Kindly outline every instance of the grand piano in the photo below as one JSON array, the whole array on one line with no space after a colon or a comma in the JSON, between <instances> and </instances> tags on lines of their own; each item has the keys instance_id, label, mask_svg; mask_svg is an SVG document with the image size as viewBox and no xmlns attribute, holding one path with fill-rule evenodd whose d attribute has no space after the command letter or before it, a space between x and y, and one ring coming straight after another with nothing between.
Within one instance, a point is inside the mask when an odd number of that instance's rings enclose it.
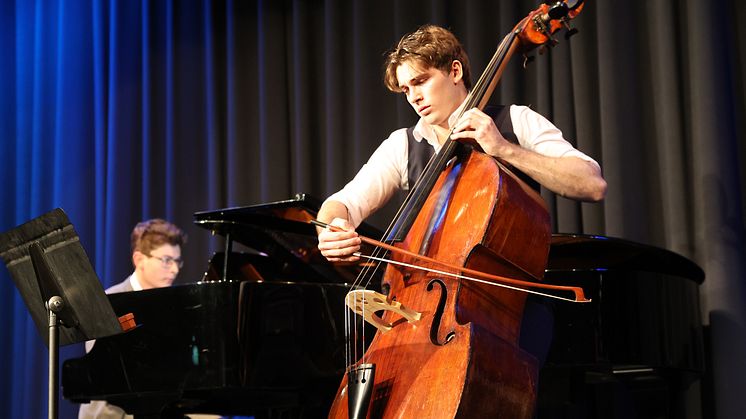
<instances>
[{"instance_id":1,"label":"grand piano","mask_svg":"<svg viewBox=\"0 0 746 419\"><path fill-rule=\"evenodd\" d=\"M64 362L62 374L63 397L76 403L103 399L141 417L177 417L187 412L229 415L252 415L258 418L324 418L344 371L343 299L363 264L337 266L327 263L316 249L315 229L306 222L315 216L320 202L304 194L290 200L262 205L195 213L195 224L225 238L225 251L216 253L199 283L108 296L118 316L132 311L139 326L134 331L98 340L88 355ZM704 361L698 287L705 277L698 265L671 251L606 237L557 234L553 236L546 279L550 283L583 286L592 304L554 303L554 339L541 375L538 399L539 417L670 417L680 409L680 394L703 375ZM381 234L365 224L360 231L371 238Z\"/></svg>"}]
</instances>

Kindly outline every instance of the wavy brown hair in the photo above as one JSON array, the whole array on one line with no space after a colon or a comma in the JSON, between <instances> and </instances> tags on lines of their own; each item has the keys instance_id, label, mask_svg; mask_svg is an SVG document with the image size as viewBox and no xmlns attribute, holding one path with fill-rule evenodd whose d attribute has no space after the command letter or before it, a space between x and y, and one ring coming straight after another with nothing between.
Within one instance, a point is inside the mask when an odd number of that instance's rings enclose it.
<instances>
[{"instance_id":1,"label":"wavy brown hair","mask_svg":"<svg viewBox=\"0 0 746 419\"><path fill-rule=\"evenodd\" d=\"M156 218L140 222L134 228L131 234L131 246L132 252L139 251L145 255L149 255L151 251L165 244L182 246L186 243L187 237L185 233L175 225L165 220Z\"/></svg>"},{"instance_id":2,"label":"wavy brown hair","mask_svg":"<svg viewBox=\"0 0 746 419\"><path fill-rule=\"evenodd\" d=\"M387 53L385 61L384 83L389 90L396 93L400 92L399 84L396 75L397 68L402 64L408 62L414 62L418 67L426 69L432 67L450 74L452 62L456 60L461 62L463 69L463 78L466 90L472 89L469 59L462 45L452 32L444 28L434 25L424 25L413 32L403 36L395 48Z\"/></svg>"}]
</instances>

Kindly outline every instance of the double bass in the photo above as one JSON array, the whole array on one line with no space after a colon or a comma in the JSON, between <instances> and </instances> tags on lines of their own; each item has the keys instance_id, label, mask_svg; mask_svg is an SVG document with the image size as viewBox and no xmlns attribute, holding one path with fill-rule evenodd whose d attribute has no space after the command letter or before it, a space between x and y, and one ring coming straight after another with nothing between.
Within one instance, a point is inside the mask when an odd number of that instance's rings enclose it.
<instances>
[{"instance_id":1,"label":"double bass","mask_svg":"<svg viewBox=\"0 0 746 419\"><path fill-rule=\"evenodd\" d=\"M518 341L527 291L580 302L587 301L579 289L541 284L551 239L550 218L543 199L498 160L479 151L475 146L448 139L429 163L381 241L362 239L378 246L374 255L360 255L386 265L382 283L383 294L369 289L372 272L363 271L346 298L347 306L360 316L349 319L349 342L366 328L359 328L360 317L378 329L367 349L350 344L347 350L348 370L341 383L329 413L329 418L415 418L488 417L531 418L535 407L538 361L519 347ZM484 109L510 57L555 42L553 35L581 11L583 1L559 1L542 5L518 23L502 41L489 64L466 99L465 111L474 107Z\"/></svg>"}]
</instances>

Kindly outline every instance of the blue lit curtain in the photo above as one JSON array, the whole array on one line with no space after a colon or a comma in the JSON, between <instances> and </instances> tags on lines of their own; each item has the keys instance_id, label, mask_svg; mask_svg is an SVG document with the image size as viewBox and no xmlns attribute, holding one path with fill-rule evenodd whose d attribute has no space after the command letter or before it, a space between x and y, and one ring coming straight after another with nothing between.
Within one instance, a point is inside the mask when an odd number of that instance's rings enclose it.
<instances>
[{"instance_id":1,"label":"blue lit curtain","mask_svg":"<svg viewBox=\"0 0 746 419\"><path fill-rule=\"evenodd\" d=\"M383 53L404 33L427 21L451 27L467 46L477 75L485 66L501 36L536 5L537 1L366 1L362 0L140 1L50 1L19 0L0 2L0 232L60 206L68 213L105 287L117 283L130 273L128 235L137 220L164 216L185 228L191 239L184 250L187 263L180 282L198 280L218 242L190 224L194 211L282 200L302 191L322 198L341 187L359 168L388 131L413 123L415 117L405 101L383 89L380 72ZM696 260L705 270L708 278L702 289L703 317L712 337L714 389L710 388L704 404L724 418L739 409L746 380L746 315L744 197L744 120L746 33L739 23L746 18L743 8L736 0L637 1L629 2L590 2L576 22L581 34L540 57L524 72L517 63L507 70L494 100L529 104L555 122L580 148L601 162L610 188L603 204L579 204L545 193L556 231L611 235L670 249ZM46 416L46 350L5 268L0 270L0 417L39 418ZM77 407L63 400L61 417L74 417ZM79 346L64 348L62 358L82 355ZM373 220L382 228L384 215Z\"/></svg>"}]
</instances>

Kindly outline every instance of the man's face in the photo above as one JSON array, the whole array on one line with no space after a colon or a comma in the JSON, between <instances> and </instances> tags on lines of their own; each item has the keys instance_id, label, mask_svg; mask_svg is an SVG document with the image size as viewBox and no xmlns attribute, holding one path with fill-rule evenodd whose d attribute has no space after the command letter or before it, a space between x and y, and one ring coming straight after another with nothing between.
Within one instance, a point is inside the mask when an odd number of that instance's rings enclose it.
<instances>
[{"instance_id":1,"label":"man's face","mask_svg":"<svg viewBox=\"0 0 746 419\"><path fill-rule=\"evenodd\" d=\"M421 118L430 124L448 129L448 119L461 103L465 96L465 90L461 82L460 63L458 69L447 73L432 67L424 69L411 62L402 63L397 69L396 73L399 86L410 104Z\"/></svg>"},{"instance_id":2,"label":"man's face","mask_svg":"<svg viewBox=\"0 0 746 419\"><path fill-rule=\"evenodd\" d=\"M165 287L171 286L175 279L180 269L181 259L181 251L180 246L176 245L165 244L152 250L148 256L136 250L133 257L140 282L143 289L147 289Z\"/></svg>"}]
</instances>

